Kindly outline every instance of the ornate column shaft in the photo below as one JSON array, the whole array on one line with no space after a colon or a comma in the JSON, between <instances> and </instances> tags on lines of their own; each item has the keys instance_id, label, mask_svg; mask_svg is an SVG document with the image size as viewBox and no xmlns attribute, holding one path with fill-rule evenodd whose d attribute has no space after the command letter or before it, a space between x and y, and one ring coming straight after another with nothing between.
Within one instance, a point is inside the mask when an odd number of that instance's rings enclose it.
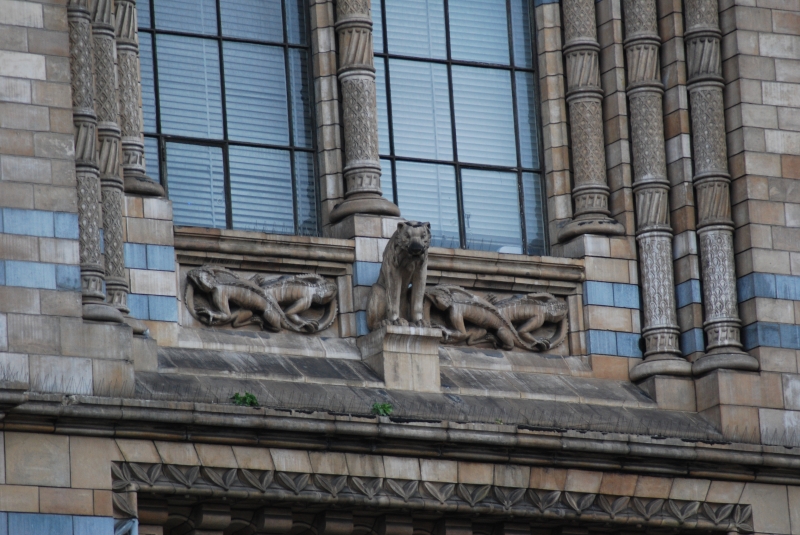
<instances>
[{"instance_id":1,"label":"ornate column shaft","mask_svg":"<svg viewBox=\"0 0 800 535\"><path fill-rule=\"evenodd\" d=\"M340 0L337 4L337 21L335 25L339 46L339 64L338 77L340 82L343 113L343 131L345 150L344 176L346 184L345 201L331 210L330 219L335 222L356 213L395 216L401 215L397 206L382 197L380 182L381 171L378 152L377 104L376 95L375 72L373 61L372 24L370 9L370 0Z\"/></svg>"},{"instance_id":2,"label":"ornate column shaft","mask_svg":"<svg viewBox=\"0 0 800 535\"><path fill-rule=\"evenodd\" d=\"M123 318L118 310L106 304L103 289L105 276L100 245L100 191L99 174L96 157L96 133L97 123L94 108L94 101L91 20L86 0L71 0L68 6L72 100L75 143L79 230L79 250L81 266L83 317L90 320L122 322Z\"/></svg>"},{"instance_id":3,"label":"ornate column shaft","mask_svg":"<svg viewBox=\"0 0 800 535\"><path fill-rule=\"evenodd\" d=\"M116 40L119 87L119 123L121 131L122 161L125 192L153 196L165 196L162 186L146 175L142 134L143 130L143 119L140 110L141 94L139 82L139 51L137 39L136 0L116 0Z\"/></svg>"},{"instance_id":4,"label":"ornate column shaft","mask_svg":"<svg viewBox=\"0 0 800 535\"><path fill-rule=\"evenodd\" d=\"M124 271L124 241L122 227L122 218L124 202L123 182L120 171L120 152L121 132L117 122L119 115L116 72L116 56L113 0L92 0L92 26L95 74L95 97L98 125L98 160L102 198L107 298L108 302L125 315L129 313L127 302L128 288Z\"/></svg>"},{"instance_id":5,"label":"ornate column shaft","mask_svg":"<svg viewBox=\"0 0 800 535\"><path fill-rule=\"evenodd\" d=\"M694 174L698 211L698 228L703 286L705 319L704 326L707 340L706 355L694 362L693 369L694 374L701 374L718 368L752 370L758 370L758 360L743 352L740 340L740 322L737 303L730 193L730 177L728 173L723 98L723 79L721 75L720 48L721 33L719 28L717 0L686 0L684 4L686 29L685 36L691 110Z\"/></svg>"},{"instance_id":6,"label":"ornate column shaft","mask_svg":"<svg viewBox=\"0 0 800 535\"><path fill-rule=\"evenodd\" d=\"M660 80L659 53L661 44L657 26L656 0L624 0L626 38L624 45L627 57L628 77L627 95L629 100L633 155L634 191L637 220L637 237L644 309L643 337L645 341L644 362L631 371L631 378L636 381L655 374L691 375L691 364L681 357L679 343L673 270L672 233L669 218L669 201L670 183L667 177L662 106L663 86Z\"/></svg>"},{"instance_id":7,"label":"ornate column shaft","mask_svg":"<svg viewBox=\"0 0 800 535\"><path fill-rule=\"evenodd\" d=\"M603 91L600 86L599 61L600 48L597 37L594 0L563 0L563 9L565 36L564 52L567 68L567 100L570 115L574 184L573 192L574 208L573 220L559 231L559 241L565 241L582 234L624 235L624 227L610 216L608 205L609 193L606 176L606 165L602 113Z\"/></svg>"}]
</instances>

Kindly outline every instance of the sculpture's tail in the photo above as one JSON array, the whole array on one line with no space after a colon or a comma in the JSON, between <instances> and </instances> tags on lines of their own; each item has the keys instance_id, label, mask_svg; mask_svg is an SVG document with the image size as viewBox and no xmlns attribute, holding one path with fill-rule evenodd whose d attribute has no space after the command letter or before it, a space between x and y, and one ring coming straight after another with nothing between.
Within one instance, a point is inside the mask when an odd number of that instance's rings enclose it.
<instances>
[{"instance_id":1,"label":"sculpture's tail","mask_svg":"<svg viewBox=\"0 0 800 535\"><path fill-rule=\"evenodd\" d=\"M328 304L326 308L325 312L319 321L318 327L316 328L314 332L319 332L324 330L330 327L336 319L338 311L338 306L337 299L333 298Z\"/></svg>"}]
</instances>

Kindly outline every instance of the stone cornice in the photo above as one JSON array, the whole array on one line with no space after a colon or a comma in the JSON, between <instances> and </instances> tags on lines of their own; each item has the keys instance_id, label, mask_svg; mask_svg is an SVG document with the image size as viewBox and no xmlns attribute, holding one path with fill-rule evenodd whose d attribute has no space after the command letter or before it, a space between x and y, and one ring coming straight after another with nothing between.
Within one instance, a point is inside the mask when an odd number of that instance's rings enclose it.
<instances>
[{"instance_id":1,"label":"stone cornice","mask_svg":"<svg viewBox=\"0 0 800 535\"><path fill-rule=\"evenodd\" d=\"M161 496L179 494L186 497L237 500L305 505L315 504L344 507L368 507L372 509L496 515L563 521L575 520L621 525L626 524L726 532L752 532L752 507L745 504L715 503L574 492L535 488L518 488L493 485L450 483L421 480L257 470L124 462L112 465L114 495L114 503L119 512L135 517L136 511L128 498L130 492Z\"/></svg>"}]
</instances>

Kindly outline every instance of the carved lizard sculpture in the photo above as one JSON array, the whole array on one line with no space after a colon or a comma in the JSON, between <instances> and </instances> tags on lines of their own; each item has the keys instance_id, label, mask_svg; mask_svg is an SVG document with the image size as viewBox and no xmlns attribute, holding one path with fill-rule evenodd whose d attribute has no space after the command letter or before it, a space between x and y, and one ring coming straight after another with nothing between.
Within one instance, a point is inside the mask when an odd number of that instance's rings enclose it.
<instances>
[{"instance_id":1,"label":"carved lizard sculpture","mask_svg":"<svg viewBox=\"0 0 800 535\"><path fill-rule=\"evenodd\" d=\"M504 318L514 325L520 338L532 344L546 344L547 349L558 346L566 337L568 326L568 308L566 302L548 293L533 293L529 294L520 294L504 299L500 299L493 295L487 296L487 300L493 304ZM543 339L535 338L532 333L542 327L545 323L559 323L558 330L550 339Z\"/></svg>"},{"instance_id":2,"label":"carved lizard sculpture","mask_svg":"<svg viewBox=\"0 0 800 535\"><path fill-rule=\"evenodd\" d=\"M336 298L338 291L337 285L316 274L299 274L270 279L262 275L255 275L251 280L274 297L283 308L285 315L296 323L311 327L312 332L318 332L326 329L332 325L336 318L338 308ZM301 314L309 310L314 305L327 305L323 316L317 320L303 318Z\"/></svg>"},{"instance_id":3,"label":"carved lizard sculpture","mask_svg":"<svg viewBox=\"0 0 800 535\"><path fill-rule=\"evenodd\" d=\"M487 335L492 332L503 349L510 350L516 345L531 351L541 351L547 349L545 342L536 340L528 341L521 338L512 323L490 302L458 286L440 285L427 289L425 294L426 300L438 309L447 313L450 324L455 330L443 328L445 343L465 343L472 345L491 339ZM466 324L467 322L476 327L468 330Z\"/></svg>"}]
</instances>

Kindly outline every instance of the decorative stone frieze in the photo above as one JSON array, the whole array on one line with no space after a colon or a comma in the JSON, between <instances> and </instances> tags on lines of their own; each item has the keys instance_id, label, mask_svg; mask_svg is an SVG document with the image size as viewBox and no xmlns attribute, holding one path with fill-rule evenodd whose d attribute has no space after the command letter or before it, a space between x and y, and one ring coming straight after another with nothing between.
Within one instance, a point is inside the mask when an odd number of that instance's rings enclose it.
<instances>
[{"instance_id":1,"label":"decorative stone frieze","mask_svg":"<svg viewBox=\"0 0 800 535\"><path fill-rule=\"evenodd\" d=\"M119 114L117 82L114 4L112 0L94 0L91 11L94 65L95 102L98 122L98 162L102 197L107 301L124 315L130 314L127 304L128 285L125 278L124 243L122 223L124 200L123 180L120 173L121 131L118 124ZM134 320L138 327L135 332L143 332L146 328Z\"/></svg>"},{"instance_id":2,"label":"decorative stone frieze","mask_svg":"<svg viewBox=\"0 0 800 535\"><path fill-rule=\"evenodd\" d=\"M136 0L115 0L115 26L119 88L119 123L121 132L122 162L125 192L154 196L164 196L164 189L146 174L142 134L143 128L143 119L140 110L141 95L139 80L139 52L137 34Z\"/></svg>"},{"instance_id":3,"label":"decorative stone frieze","mask_svg":"<svg viewBox=\"0 0 800 535\"><path fill-rule=\"evenodd\" d=\"M377 108L375 74L373 61L372 26L370 10L370 0L347 0L338 2L336 28L339 45L339 65L338 76L341 88L345 153L345 164L343 172L346 184L345 201L331 210L330 219L334 223L354 213L399 216L399 208L383 197L380 182L381 171L378 150Z\"/></svg>"},{"instance_id":4,"label":"decorative stone frieze","mask_svg":"<svg viewBox=\"0 0 800 535\"><path fill-rule=\"evenodd\" d=\"M669 198L670 184L667 176L662 105L663 87L660 78L659 58L660 38L658 34L656 0L624 0L626 37L625 46L628 70L627 94L629 102L633 156L633 188L635 197L644 319L642 333L645 341L644 362L631 371L631 378L636 381L655 374L691 375L691 364L682 358L679 345L672 256L672 231L669 219Z\"/></svg>"},{"instance_id":5,"label":"decorative stone frieze","mask_svg":"<svg viewBox=\"0 0 800 535\"><path fill-rule=\"evenodd\" d=\"M736 533L752 533L752 507L745 504L635 497L534 488L521 488L487 484L444 483L424 480L244 469L125 462L112 465L115 509L123 515L136 516L136 508L132 503L131 488L138 488L138 493L150 496L167 496L181 494L188 500L223 496L231 500L259 500L284 504L369 507L379 507L386 510L419 511L480 514L561 521L579 519L583 522L599 522L621 526L635 524L649 527Z\"/></svg>"},{"instance_id":6,"label":"decorative stone frieze","mask_svg":"<svg viewBox=\"0 0 800 535\"><path fill-rule=\"evenodd\" d=\"M559 231L559 241L565 241L582 234L622 235L625 227L610 217L608 205L609 193L606 176L606 164L603 132L602 103L603 92L600 86L599 63L599 48L595 20L595 6L593 0L566 0L562 3L565 32L565 43L563 52L566 59L567 75L567 102L569 107L572 148L574 186L572 192L574 203L573 220Z\"/></svg>"},{"instance_id":7,"label":"decorative stone frieze","mask_svg":"<svg viewBox=\"0 0 800 535\"><path fill-rule=\"evenodd\" d=\"M721 74L720 51L720 32L717 0L686 0L684 7L686 26L685 40L688 70L688 88L691 106L692 137L694 160L694 180L697 197L698 223L705 317L704 326L707 341L706 354L693 364L693 372L699 375L718 368L750 370L759 370L758 361L743 351L740 339L740 322L737 303L730 193L730 176L728 171L723 99L723 79Z\"/></svg>"},{"instance_id":8,"label":"decorative stone frieze","mask_svg":"<svg viewBox=\"0 0 800 535\"><path fill-rule=\"evenodd\" d=\"M105 295L103 289L105 274L100 243L100 225L101 217L99 170L97 165L96 142L97 120L94 109L93 54L90 13L88 9L88 0L71 0L68 7L73 116L75 145L79 227L79 251L81 266L81 276L83 311L84 318L96 321L122 322L122 316L116 309L105 304Z\"/></svg>"}]
</instances>

